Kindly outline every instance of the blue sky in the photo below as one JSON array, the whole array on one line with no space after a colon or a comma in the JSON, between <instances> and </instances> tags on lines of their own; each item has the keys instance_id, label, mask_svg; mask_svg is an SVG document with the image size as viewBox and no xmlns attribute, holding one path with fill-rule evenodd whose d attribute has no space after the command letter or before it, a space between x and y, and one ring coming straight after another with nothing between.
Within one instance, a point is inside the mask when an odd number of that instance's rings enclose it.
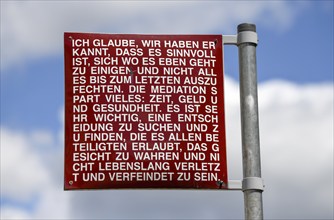
<instances>
[{"instance_id":1,"label":"blue sky","mask_svg":"<svg viewBox=\"0 0 334 220\"><path fill-rule=\"evenodd\" d=\"M208 192L143 192L112 191L104 194L100 192L62 192L63 138L64 77L63 56L63 32L88 32L150 34L236 34L237 25L244 22L256 23L259 40L257 49L262 157L264 178L268 186L264 193L265 215L269 218L333 218L333 30L333 1L126 1L1 1L1 152L1 218L56 218L63 219L88 217L95 218L127 218L131 217L156 218L160 216L167 218L242 218L242 192L226 192L221 196ZM226 113L230 178L241 179L240 134L238 96L238 55L236 46L224 46L226 79L225 83ZM89 205L96 202L113 204L116 208L110 214L106 206ZM128 206L134 210L130 213L120 206L127 203L125 198L133 200ZM318 185L308 197L303 191ZM320 205L309 206L310 198L318 201ZM227 199L220 206L211 201L223 201L225 195ZM290 205L281 195L292 198ZM58 211L52 207L62 201ZM136 207L143 197L142 206ZM147 207L156 207L155 212ZM107 198L112 195L118 200ZM181 203L191 203L187 207ZM293 202L298 205L292 209Z\"/></svg>"},{"instance_id":2,"label":"blue sky","mask_svg":"<svg viewBox=\"0 0 334 220\"><path fill-rule=\"evenodd\" d=\"M333 82L333 12L326 7L326 4L330 4L330 1L317 3L310 1L306 1L310 5L303 9L303 13L296 15L298 20L294 21L294 24L286 30L282 30L274 24L270 27L264 27L258 23L257 31L259 35L258 56L258 77L260 82L275 79L279 79L286 80L300 84L303 84L328 81ZM239 73L233 69L229 70L230 63L226 61L226 72L236 79ZM229 51L236 48L226 48ZM237 65L234 60L233 66ZM229 59L234 59L235 56Z\"/></svg>"}]
</instances>

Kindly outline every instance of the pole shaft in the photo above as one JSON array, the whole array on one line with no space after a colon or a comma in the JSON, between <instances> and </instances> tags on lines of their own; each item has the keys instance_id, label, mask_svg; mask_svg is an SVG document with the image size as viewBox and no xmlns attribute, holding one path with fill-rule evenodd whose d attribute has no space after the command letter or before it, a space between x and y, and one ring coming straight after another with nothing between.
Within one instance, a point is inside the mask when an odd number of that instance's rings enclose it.
<instances>
[{"instance_id":1,"label":"pole shaft","mask_svg":"<svg viewBox=\"0 0 334 220\"><path fill-rule=\"evenodd\" d=\"M257 177L261 178L261 173L259 133L258 103L257 86L256 48L257 44L253 42L238 42L239 58L240 89L240 102L241 114L242 136L243 171L243 178L252 177ZM254 189L245 189L244 194L245 218L251 220L263 219L262 190ZM256 33L256 27L252 24L240 24L238 27L238 35L243 34L243 36L248 33L252 34Z\"/></svg>"}]
</instances>

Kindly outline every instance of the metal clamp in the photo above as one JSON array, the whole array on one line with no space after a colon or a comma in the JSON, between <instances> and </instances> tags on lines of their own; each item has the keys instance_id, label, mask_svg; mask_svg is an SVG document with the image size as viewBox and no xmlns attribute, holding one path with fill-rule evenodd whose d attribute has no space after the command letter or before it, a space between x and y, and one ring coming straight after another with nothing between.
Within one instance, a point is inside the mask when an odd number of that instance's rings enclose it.
<instances>
[{"instance_id":1,"label":"metal clamp","mask_svg":"<svg viewBox=\"0 0 334 220\"><path fill-rule=\"evenodd\" d=\"M237 45L239 45L243 43L253 43L257 45L258 43L258 37L256 32L250 31L243 31L239 33L238 32L237 39Z\"/></svg>"},{"instance_id":2,"label":"metal clamp","mask_svg":"<svg viewBox=\"0 0 334 220\"><path fill-rule=\"evenodd\" d=\"M242 191L253 190L258 190L262 191L264 190L264 186L262 178L258 177L247 177L243 179L242 184Z\"/></svg>"}]
</instances>

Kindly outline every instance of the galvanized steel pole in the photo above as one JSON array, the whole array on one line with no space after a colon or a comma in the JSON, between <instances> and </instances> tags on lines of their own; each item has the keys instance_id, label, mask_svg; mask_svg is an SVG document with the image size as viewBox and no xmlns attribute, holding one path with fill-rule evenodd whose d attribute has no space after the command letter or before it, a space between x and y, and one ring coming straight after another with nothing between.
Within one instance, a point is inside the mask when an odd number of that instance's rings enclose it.
<instances>
[{"instance_id":1,"label":"galvanized steel pole","mask_svg":"<svg viewBox=\"0 0 334 220\"><path fill-rule=\"evenodd\" d=\"M240 100L241 116L242 134L243 176L242 189L244 194L245 218L251 220L263 219L263 212L262 197L263 185L261 177L260 143L259 142L259 128L258 105L257 82L257 75L256 52L257 40L256 25L245 23L238 25L238 29L237 44L239 52L239 63L240 85Z\"/></svg>"}]
</instances>

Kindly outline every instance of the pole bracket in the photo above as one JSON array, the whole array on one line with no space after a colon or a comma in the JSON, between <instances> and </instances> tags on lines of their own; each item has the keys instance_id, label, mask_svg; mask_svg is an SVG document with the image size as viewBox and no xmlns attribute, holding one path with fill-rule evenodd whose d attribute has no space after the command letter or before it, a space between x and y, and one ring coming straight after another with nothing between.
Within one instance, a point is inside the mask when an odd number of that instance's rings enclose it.
<instances>
[{"instance_id":1,"label":"pole bracket","mask_svg":"<svg viewBox=\"0 0 334 220\"><path fill-rule=\"evenodd\" d=\"M243 31L235 35L223 35L223 44L226 45L236 45L238 46L243 43L252 43L256 45L258 44L258 36L256 32L250 31Z\"/></svg>"},{"instance_id":2,"label":"pole bracket","mask_svg":"<svg viewBox=\"0 0 334 220\"><path fill-rule=\"evenodd\" d=\"M264 184L262 178L258 177L247 177L242 180L242 191L253 190L265 191L264 190Z\"/></svg>"},{"instance_id":3,"label":"pole bracket","mask_svg":"<svg viewBox=\"0 0 334 220\"><path fill-rule=\"evenodd\" d=\"M237 40L237 35L223 35L223 44L226 45L237 45L238 41Z\"/></svg>"},{"instance_id":4,"label":"pole bracket","mask_svg":"<svg viewBox=\"0 0 334 220\"><path fill-rule=\"evenodd\" d=\"M228 190L242 190L242 181L240 180L228 180Z\"/></svg>"}]
</instances>

